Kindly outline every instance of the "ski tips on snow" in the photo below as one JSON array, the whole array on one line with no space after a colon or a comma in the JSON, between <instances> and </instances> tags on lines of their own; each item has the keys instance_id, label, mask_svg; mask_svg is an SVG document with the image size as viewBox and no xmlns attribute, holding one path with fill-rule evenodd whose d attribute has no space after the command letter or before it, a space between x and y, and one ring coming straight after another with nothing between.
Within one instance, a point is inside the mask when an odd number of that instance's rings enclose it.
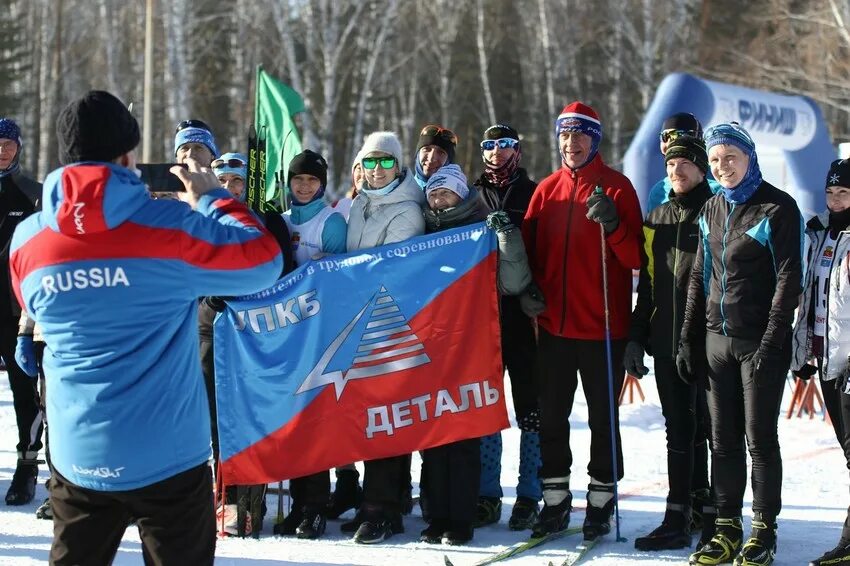
<instances>
[{"instance_id":1,"label":"ski tips on snow","mask_svg":"<svg viewBox=\"0 0 850 566\"><path fill-rule=\"evenodd\" d=\"M512 558L531 549L553 540L572 535L582 533L582 527L574 527L555 532L539 537L532 537L523 542L517 543L497 553L476 562L473 566L484 566ZM448 557L444 554L444 561L446 566L455 566Z\"/></svg>"}]
</instances>

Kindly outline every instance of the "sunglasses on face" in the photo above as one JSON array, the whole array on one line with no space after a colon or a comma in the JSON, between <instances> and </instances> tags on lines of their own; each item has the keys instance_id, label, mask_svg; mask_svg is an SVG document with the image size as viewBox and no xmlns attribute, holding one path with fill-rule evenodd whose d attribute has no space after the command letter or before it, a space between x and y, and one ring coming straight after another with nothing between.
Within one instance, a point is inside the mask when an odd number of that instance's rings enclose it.
<instances>
[{"instance_id":1,"label":"sunglasses on face","mask_svg":"<svg viewBox=\"0 0 850 566\"><path fill-rule=\"evenodd\" d=\"M456 134L450 130L437 125L426 125L420 133L420 136L424 136L441 137L449 141L454 145L458 145L458 138Z\"/></svg>"},{"instance_id":2,"label":"sunglasses on face","mask_svg":"<svg viewBox=\"0 0 850 566\"><path fill-rule=\"evenodd\" d=\"M663 130L660 134L660 141L667 143L674 140L683 135L686 135L694 137L700 137L696 131L690 130L672 129Z\"/></svg>"},{"instance_id":3,"label":"sunglasses on face","mask_svg":"<svg viewBox=\"0 0 850 566\"><path fill-rule=\"evenodd\" d=\"M206 130L211 131L209 126L204 122L200 120L190 119L192 120L186 120L179 122L176 128L175 133L188 128L198 128Z\"/></svg>"},{"instance_id":4,"label":"sunglasses on face","mask_svg":"<svg viewBox=\"0 0 850 566\"><path fill-rule=\"evenodd\" d=\"M375 169L379 164L382 169L388 170L393 168L396 163L396 158L391 156L389 157L366 157L362 159L362 164L365 169L370 170Z\"/></svg>"},{"instance_id":5,"label":"sunglasses on face","mask_svg":"<svg viewBox=\"0 0 850 566\"><path fill-rule=\"evenodd\" d=\"M511 138L501 138L494 140L486 140L482 141L480 145L482 150L489 151L493 150L497 147L501 149L514 148L519 144L519 141Z\"/></svg>"},{"instance_id":6,"label":"sunglasses on face","mask_svg":"<svg viewBox=\"0 0 850 566\"><path fill-rule=\"evenodd\" d=\"M212 162L211 167L214 169L219 168L226 165L227 167L234 168L239 168L243 167L247 164L240 159L235 158L231 158L226 160L221 159L217 159Z\"/></svg>"}]
</instances>

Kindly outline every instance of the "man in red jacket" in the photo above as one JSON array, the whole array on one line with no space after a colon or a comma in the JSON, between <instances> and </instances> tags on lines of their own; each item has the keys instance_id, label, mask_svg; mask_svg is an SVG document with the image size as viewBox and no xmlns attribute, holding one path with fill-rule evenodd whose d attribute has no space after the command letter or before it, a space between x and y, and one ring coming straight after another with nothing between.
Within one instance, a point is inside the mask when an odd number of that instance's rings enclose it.
<instances>
[{"instance_id":1,"label":"man in red jacket","mask_svg":"<svg viewBox=\"0 0 850 566\"><path fill-rule=\"evenodd\" d=\"M544 294L547 308L537 319L539 327L540 431L544 507L534 528L534 537L567 528L572 500L569 484L572 455L569 444L570 417L579 374L587 402L591 444L586 517L582 528L586 539L608 533L613 509L613 472L607 366L600 224L606 244L608 296L615 394L620 391L624 375L622 360L629 327L632 290L632 269L639 268L642 216L635 190L626 177L606 166L597 151L602 134L602 125L594 109L577 101L565 106L555 123L563 166L540 183L529 204L522 229L534 277ZM624 475L616 404L615 421L618 480Z\"/></svg>"}]
</instances>

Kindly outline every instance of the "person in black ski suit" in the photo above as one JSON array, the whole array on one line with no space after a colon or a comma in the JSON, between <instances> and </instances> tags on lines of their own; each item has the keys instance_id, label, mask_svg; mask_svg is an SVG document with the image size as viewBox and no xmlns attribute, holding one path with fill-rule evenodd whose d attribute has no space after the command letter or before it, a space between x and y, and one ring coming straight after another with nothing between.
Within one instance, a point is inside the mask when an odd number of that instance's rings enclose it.
<instances>
[{"instance_id":1,"label":"person in black ski suit","mask_svg":"<svg viewBox=\"0 0 850 566\"><path fill-rule=\"evenodd\" d=\"M630 337L625 349L624 364L627 372L639 378L649 372L642 362L645 350L654 358L655 377L667 433L667 459L669 488L665 515L661 526L634 542L637 550L657 550L691 547L691 513L705 519L699 526L704 527L703 542L707 542L713 534L715 512L709 493L707 430L708 422L705 390L698 385L681 381L675 363L679 333L684 317L688 283L698 244L698 216L702 207L713 195L706 177L708 162L704 142L697 137L681 136L668 143L665 161L671 188L664 203L651 211L644 222L644 249L639 281L637 302L632 314ZM698 492L697 503L692 506L692 494ZM703 372L697 380L704 383L706 377Z\"/></svg>"},{"instance_id":2,"label":"person in black ski suit","mask_svg":"<svg viewBox=\"0 0 850 566\"><path fill-rule=\"evenodd\" d=\"M43 417L37 390L37 381L26 374L15 361L15 352L18 340L18 326L21 310L10 286L9 257L11 238L16 227L24 219L39 210L42 191L41 184L26 176L21 172L20 161L23 144L19 126L14 120L0 117L0 244L2 248L0 255L3 267L0 276L0 354L5 362L13 398L13 404L18 428L17 465L5 497L6 505L25 505L34 499L38 472L38 454L42 447Z\"/></svg>"},{"instance_id":3,"label":"person in black ski suit","mask_svg":"<svg viewBox=\"0 0 850 566\"><path fill-rule=\"evenodd\" d=\"M694 564L718 564L734 560L735 565L771 565L776 549L776 520L781 508L782 463L777 430L780 403L791 359L791 323L804 280L801 250L803 234L801 214L793 198L762 179L753 140L737 123L715 125L704 133L712 173L724 189L707 202L700 216L700 243L689 284L686 310L677 357L679 376L696 382L707 360L712 449L712 471L717 509L715 536L689 558ZM747 456L744 441L752 458L753 517L751 537L743 544L742 510L746 481Z\"/></svg>"},{"instance_id":4,"label":"person in black ski suit","mask_svg":"<svg viewBox=\"0 0 850 566\"><path fill-rule=\"evenodd\" d=\"M539 418L536 377L536 342L531 318L524 313L521 302L525 297L502 295L500 299L500 314L503 360L509 374L516 419L520 434L519 475L516 491L517 496L508 525L511 530L523 530L531 528L538 515L538 503L542 497L542 487L537 475L540 464ZM522 153L518 132L509 125L497 124L485 130L481 144L484 171L475 184L489 210L506 212L513 225L520 229L536 184L519 165ZM497 522L501 514L501 476L502 438L499 432L481 439L481 476L476 523L477 527Z\"/></svg>"}]
</instances>

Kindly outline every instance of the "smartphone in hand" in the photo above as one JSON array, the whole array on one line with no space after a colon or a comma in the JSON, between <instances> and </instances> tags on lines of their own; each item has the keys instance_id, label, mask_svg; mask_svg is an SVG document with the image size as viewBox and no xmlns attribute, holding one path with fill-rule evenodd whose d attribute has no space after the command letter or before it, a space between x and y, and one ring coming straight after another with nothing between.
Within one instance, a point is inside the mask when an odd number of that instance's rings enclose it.
<instances>
[{"instance_id":1,"label":"smartphone in hand","mask_svg":"<svg viewBox=\"0 0 850 566\"><path fill-rule=\"evenodd\" d=\"M185 188L181 180L170 171L170 167L177 166L187 168L186 164L166 163L159 163L155 164L137 164L136 166L141 172L141 181L147 185L151 192L185 192Z\"/></svg>"}]
</instances>

